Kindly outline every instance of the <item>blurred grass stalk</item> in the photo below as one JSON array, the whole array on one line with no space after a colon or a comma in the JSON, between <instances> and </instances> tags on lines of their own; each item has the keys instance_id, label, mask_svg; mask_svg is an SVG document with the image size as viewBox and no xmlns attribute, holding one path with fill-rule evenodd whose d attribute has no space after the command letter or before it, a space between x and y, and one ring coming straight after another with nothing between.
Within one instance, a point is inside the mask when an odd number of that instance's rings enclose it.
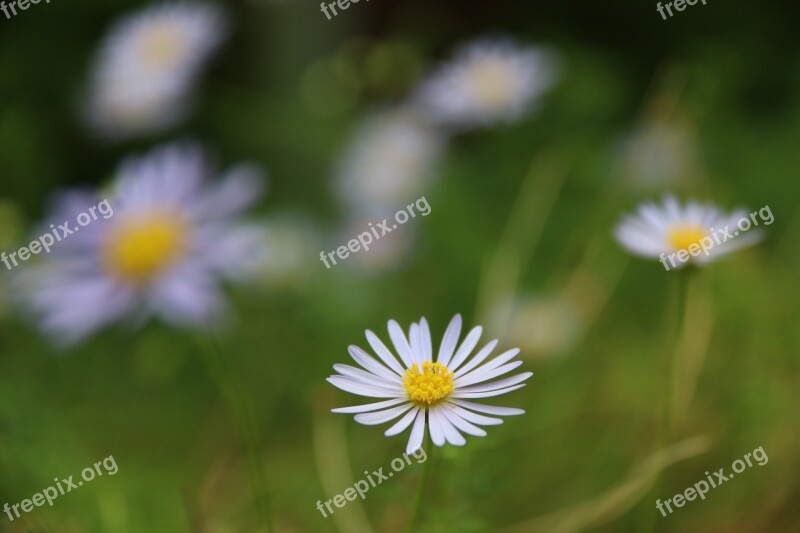
<instances>
[{"instance_id":1,"label":"blurred grass stalk","mask_svg":"<svg viewBox=\"0 0 800 533\"><path fill-rule=\"evenodd\" d=\"M264 466L258 451L258 442L255 419L251 402L247 399L244 387L231 369L226 364L219 341L209 332L206 337L201 339L202 349L211 376L232 412L245 449L247 459L248 469L251 479L259 526L263 525L268 533L274 532L269 496L264 470Z\"/></svg>"},{"instance_id":2,"label":"blurred grass stalk","mask_svg":"<svg viewBox=\"0 0 800 533\"><path fill-rule=\"evenodd\" d=\"M344 417L330 416L326 402L318 402L318 408L314 409L312 434L315 460L322 487L326 495L338 494L346 488L351 487L355 484L352 477L352 471L347 452L347 441ZM339 509L331 515L337 528L344 533L356 532L363 533L373 533L361 500L355 499L348 502L347 508Z\"/></svg>"},{"instance_id":3,"label":"blurred grass stalk","mask_svg":"<svg viewBox=\"0 0 800 533\"><path fill-rule=\"evenodd\" d=\"M633 470L629 477L593 499L550 514L523 522L505 529L504 533L519 533L535 531L545 531L549 533L571 533L586 530L606 523L620 516L635 506L655 482L662 471L676 463L704 453L711 447L711 440L706 436L696 436L658 450L649 456Z\"/></svg>"},{"instance_id":4,"label":"blurred grass stalk","mask_svg":"<svg viewBox=\"0 0 800 533\"><path fill-rule=\"evenodd\" d=\"M485 267L479 288L476 315L480 324L491 320L493 312L514 295L519 284L520 274L530 259L540 239L544 226L552 211L567 174L558 156L553 153L534 159L526 176L523 181L522 188L513 207L506 226L496 251ZM508 323L509 316L495 318L498 323L504 324Z\"/></svg>"},{"instance_id":5,"label":"blurred grass stalk","mask_svg":"<svg viewBox=\"0 0 800 533\"><path fill-rule=\"evenodd\" d=\"M712 302L700 272L693 272L694 268L690 267L677 273L680 279L680 317L679 328L673 355L673 369L669 415L669 434L672 435L681 430L683 426L697 388L697 383L704 364L713 328L715 318Z\"/></svg>"}]
</instances>

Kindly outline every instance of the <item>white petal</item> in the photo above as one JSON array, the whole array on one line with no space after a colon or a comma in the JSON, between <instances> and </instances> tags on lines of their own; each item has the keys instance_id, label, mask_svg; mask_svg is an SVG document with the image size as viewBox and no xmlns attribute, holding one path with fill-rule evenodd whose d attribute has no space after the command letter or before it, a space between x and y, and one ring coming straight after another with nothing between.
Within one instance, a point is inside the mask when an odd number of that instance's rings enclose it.
<instances>
[{"instance_id":1,"label":"white petal","mask_svg":"<svg viewBox=\"0 0 800 533\"><path fill-rule=\"evenodd\" d=\"M354 406L331 409L333 413L342 413L347 414L368 412L393 406L408 400L404 398L395 399L379 402Z\"/></svg>"},{"instance_id":2,"label":"white petal","mask_svg":"<svg viewBox=\"0 0 800 533\"><path fill-rule=\"evenodd\" d=\"M432 408L428 410L429 418L429 431L431 439L434 444L435 445L440 447L444 445L445 441L444 432L440 418L442 415Z\"/></svg>"},{"instance_id":3,"label":"white petal","mask_svg":"<svg viewBox=\"0 0 800 533\"><path fill-rule=\"evenodd\" d=\"M338 388L351 393L363 396L381 398L394 398L405 397L405 392L400 389L394 389L377 384L373 386L366 385L346 377L338 376L329 376L327 381Z\"/></svg>"},{"instance_id":4,"label":"white petal","mask_svg":"<svg viewBox=\"0 0 800 533\"><path fill-rule=\"evenodd\" d=\"M389 335L398 353L406 367L410 368L415 361L412 351L404 333L397 322L391 319L388 324Z\"/></svg>"},{"instance_id":5,"label":"white petal","mask_svg":"<svg viewBox=\"0 0 800 533\"><path fill-rule=\"evenodd\" d=\"M442 341L437 359L438 362L448 367L451 358L457 346L462 325L462 319L460 314L456 314L453 318L448 326L444 335Z\"/></svg>"},{"instance_id":6,"label":"white petal","mask_svg":"<svg viewBox=\"0 0 800 533\"><path fill-rule=\"evenodd\" d=\"M388 437L396 435L404 431L415 419L421 407L416 406L405 415L396 423L387 430L384 435Z\"/></svg>"},{"instance_id":7,"label":"white petal","mask_svg":"<svg viewBox=\"0 0 800 533\"><path fill-rule=\"evenodd\" d=\"M466 444L466 440L458 431L444 414L444 411L441 406L436 406L431 410L435 412L443 432L446 441L455 446L462 446Z\"/></svg>"},{"instance_id":8,"label":"white petal","mask_svg":"<svg viewBox=\"0 0 800 533\"><path fill-rule=\"evenodd\" d=\"M415 420L409 439L406 450L406 453L411 454L421 448L424 436L426 409L420 409Z\"/></svg>"},{"instance_id":9,"label":"white petal","mask_svg":"<svg viewBox=\"0 0 800 533\"><path fill-rule=\"evenodd\" d=\"M446 418L458 429L470 435L482 437L487 435L486 431L470 423L458 415L453 408L452 404L447 403L443 405L442 411Z\"/></svg>"},{"instance_id":10,"label":"white petal","mask_svg":"<svg viewBox=\"0 0 800 533\"><path fill-rule=\"evenodd\" d=\"M511 416L520 415L525 413L524 409L488 405L462 400L451 400L451 403L471 410L493 415L502 416Z\"/></svg>"},{"instance_id":11,"label":"white petal","mask_svg":"<svg viewBox=\"0 0 800 533\"><path fill-rule=\"evenodd\" d=\"M367 340L372 348L381 360L393 370L402 376L404 374L405 370L399 363L395 357L391 352L375 334L371 331L367 329L366 334Z\"/></svg>"},{"instance_id":12,"label":"white petal","mask_svg":"<svg viewBox=\"0 0 800 533\"><path fill-rule=\"evenodd\" d=\"M455 387L460 388L479 383L498 377L512 371L522 365L523 361L515 361L494 369L486 370L482 368L470 373L470 374L459 379L454 382Z\"/></svg>"},{"instance_id":13,"label":"white petal","mask_svg":"<svg viewBox=\"0 0 800 533\"><path fill-rule=\"evenodd\" d=\"M452 394L452 398L460 399L461 398L480 398L491 397L500 395L516 390L525 386L525 384L519 385L502 389L484 392L455 392Z\"/></svg>"},{"instance_id":14,"label":"white petal","mask_svg":"<svg viewBox=\"0 0 800 533\"><path fill-rule=\"evenodd\" d=\"M482 326L478 326L473 328L464 340L448 366L449 371L455 371L465 360L476 346L482 333Z\"/></svg>"},{"instance_id":15,"label":"white petal","mask_svg":"<svg viewBox=\"0 0 800 533\"><path fill-rule=\"evenodd\" d=\"M348 351L353 359L364 368L375 374L380 376L386 380L398 384L402 383L402 379L397 375L384 366L382 365L362 349L354 345L348 346Z\"/></svg>"},{"instance_id":16,"label":"white petal","mask_svg":"<svg viewBox=\"0 0 800 533\"><path fill-rule=\"evenodd\" d=\"M335 364L333 367L335 371L342 375L353 379L367 385L380 384L385 386L392 387L397 384L371 373L348 365L340 364Z\"/></svg>"},{"instance_id":17,"label":"white petal","mask_svg":"<svg viewBox=\"0 0 800 533\"><path fill-rule=\"evenodd\" d=\"M423 316L419 324L421 353L423 361L432 361L432 345L429 325Z\"/></svg>"},{"instance_id":18,"label":"white petal","mask_svg":"<svg viewBox=\"0 0 800 533\"><path fill-rule=\"evenodd\" d=\"M498 343L498 339L494 339L481 349L469 362L454 373L454 377L457 378L467 373L489 356Z\"/></svg>"},{"instance_id":19,"label":"white petal","mask_svg":"<svg viewBox=\"0 0 800 533\"><path fill-rule=\"evenodd\" d=\"M356 422L366 425L378 425L395 419L413 407L413 403L409 403L381 411L358 414L354 418Z\"/></svg>"},{"instance_id":20,"label":"white petal","mask_svg":"<svg viewBox=\"0 0 800 533\"><path fill-rule=\"evenodd\" d=\"M409 336L409 340L412 352L414 357L413 361L421 368L424 361L422 354L421 338L419 324L413 323L410 327Z\"/></svg>"},{"instance_id":21,"label":"white petal","mask_svg":"<svg viewBox=\"0 0 800 533\"><path fill-rule=\"evenodd\" d=\"M461 388L456 389L456 392L485 392L515 385L528 379L534 374L531 372L526 372L517 375L499 380L491 383Z\"/></svg>"},{"instance_id":22,"label":"white petal","mask_svg":"<svg viewBox=\"0 0 800 533\"><path fill-rule=\"evenodd\" d=\"M486 426L487 425L499 425L503 423L503 419L488 417L474 413L454 404L456 402L451 402L453 412L465 420L474 424Z\"/></svg>"}]
</instances>

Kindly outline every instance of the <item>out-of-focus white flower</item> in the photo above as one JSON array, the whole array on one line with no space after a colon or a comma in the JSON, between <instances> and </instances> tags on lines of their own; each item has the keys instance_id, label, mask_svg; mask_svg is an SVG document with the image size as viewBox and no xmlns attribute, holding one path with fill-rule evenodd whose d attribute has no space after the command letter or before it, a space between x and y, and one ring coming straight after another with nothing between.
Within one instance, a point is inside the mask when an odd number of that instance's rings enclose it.
<instances>
[{"instance_id":1,"label":"out-of-focus white flower","mask_svg":"<svg viewBox=\"0 0 800 533\"><path fill-rule=\"evenodd\" d=\"M322 246L318 230L308 218L298 213L287 213L271 217L262 223L266 248L266 252L262 262L260 279L264 280L267 285L274 286L292 285L301 282L311 274L311 269L317 267L316 263L308 259L317 255Z\"/></svg>"},{"instance_id":2,"label":"out-of-focus white flower","mask_svg":"<svg viewBox=\"0 0 800 533\"><path fill-rule=\"evenodd\" d=\"M435 123L456 128L467 128L517 120L534 105L536 99L556 82L558 67L558 62L554 53L538 47L523 47L509 39L489 39L485 38L465 45L457 51L453 60L436 71L420 85L412 99L424 115Z\"/></svg>"},{"instance_id":3,"label":"out-of-focus white flower","mask_svg":"<svg viewBox=\"0 0 800 533\"><path fill-rule=\"evenodd\" d=\"M642 124L622 141L619 146L621 170L629 183L645 188L655 189L677 184L696 172L697 160L695 146L689 133L679 125L661 120L654 120Z\"/></svg>"},{"instance_id":4,"label":"out-of-focus white flower","mask_svg":"<svg viewBox=\"0 0 800 533\"><path fill-rule=\"evenodd\" d=\"M692 200L682 207L673 196L667 196L661 206L651 203L641 204L635 215L627 215L616 227L614 233L619 243L630 252L641 257L660 259L667 269L667 255L687 251L688 260L670 261L671 267L675 268L688 264L703 264L739 249L755 244L763 236L757 231L751 231L740 235L738 224L741 219L748 220L748 211L741 209L729 214L723 214L716 206L709 204L704 205ZM699 248L703 251L695 253Z\"/></svg>"},{"instance_id":5,"label":"out-of-focus white flower","mask_svg":"<svg viewBox=\"0 0 800 533\"><path fill-rule=\"evenodd\" d=\"M570 302L563 297L543 296L528 296L516 299L507 303L508 308L499 312L503 317L503 326L496 331L504 331L509 342L520 347L528 357L546 357L562 354L573 347L583 332L584 326L580 311Z\"/></svg>"},{"instance_id":6,"label":"out-of-focus white flower","mask_svg":"<svg viewBox=\"0 0 800 533\"><path fill-rule=\"evenodd\" d=\"M346 207L372 212L384 210L388 213L416 200L423 193L434 176L434 170L444 148L445 140L423 117L406 108L380 112L366 120L357 130L354 137L346 149L337 171L337 181L338 194Z\"/></svg>"},{"instance_id":7,"label":"out-of-focus white flower","mask_svg":"<svg viewBox=\"0 0 800 533\"><path fill-rule=\"evenodd\" d=\"M438 447L446 443L461 447L467 442L461 433L481 437L487 434L480 426L501 424L503 419L484 416L484 414L500 416L518 415L525 412L520 409L485 405L468 400L497 396L522 388L533 373L525 372L495 381L491 381L518 368L523 362L514 360L520 349L509 350L482 364L497 346L498 340L491 341L473 356L473 352L479 341L482 331L481 326L473 328L459 345L462 323L461 315L455 315L445 333L434 363L430 330L425 318L411 325L408 337L394 320L388 322L389 333L395 352L390 351L373 332L366 330L367 340L381 362L357 346L349 346L349 354L361 368L338 364L333 366L337 374L329 377L328 381L339 389L361 396L388 399L375 403L335 409L336 413L355 413L356 422L367 425L379 425L401 418L385 432L385 436L394 436L412 427L406 449L411 454L422 446L426 425L432 441Z\"/></svg>"},{"instance_id":8,"label":"out-of-focus white flower","mask_svg":"<svg viewBox=\"0 0 800 533\"><path fill-rule=\"evenodd\" d=\"M351 269L363 273L370 274L386 272L402 267L408 260L412 252L416 237L416 232L413 221L396 227L392 232L372 241L369 245L369 250L360 249L357 253L351 253L343 263L343 268ZM345 223L332 245L336 243L346 243L364 232L369 232L376 222L380 222L382 218L376 214L372 217L355 218ZM382 213L391 216L395 213Z\"/></svg>"},{"instance_id":9,"label":"out-of-focus white flower","mask_svg":"<svg viewBox=\"0 0 800 533\"><path fill-rule=\"evenodd\" d=\"M261 228L241 222L240 215L261 196L261 173L249 166L239 166L226 173L218 183L207 183L209 169L203 151L193 145L171 145L123 162L107 198L113 213L107 217L99 218L58 243L41 263L20 268L16 295L38 320L41 329L59 345L73 344L114 322L127 318L140 323L153 315L175 325L201 327L211 326L221 319L226 306L219 282L224 279L233 280L252 272L255 263L263 258L264 237ZM57 211L47 220L74 221L77 214L98 202L95 194L73 193L62 196Z\"/></svg>"},{"instance_id":10,"label":"out-of-focus white flower","mask_svg":"<svg viewBox=\"0 0 800 533\"><path fill-rule=\"evenodd\" d=\"M219 8L210 4L175 1L149 7L116 23L106 37L94 68L86 107L87 121L100 133L111 138L118 138L152 133L171 127L184 118L190 106L191 92L197 76L212 52L219 46L226 34L225 18Z\"/></svg>"}]
</instances>

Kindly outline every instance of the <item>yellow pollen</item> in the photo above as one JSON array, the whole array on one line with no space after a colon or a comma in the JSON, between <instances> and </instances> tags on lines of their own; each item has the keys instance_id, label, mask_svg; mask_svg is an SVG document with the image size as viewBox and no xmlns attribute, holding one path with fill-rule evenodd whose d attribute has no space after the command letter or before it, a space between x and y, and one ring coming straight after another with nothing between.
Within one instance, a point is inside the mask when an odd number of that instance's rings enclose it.
<instances>
[{"instance_id":1,"label":"yellow pollen","mask_svg":"<svg viewBox=\"0 0 800 533\"><path fill-rule=\"evenodd\" d=\"M163 23L148 29L142 39L142 52L144 57L160 68L168 68L174 65L185 52L185 40L178 29L171 25Z\"/></svg>"},{"instance_id":2,"label":"yellow pollen","mask_svg":"<svg viewBox=\"0 0 800 533\"><path fill-rule=\"evenodd\" d=\"M135 220L125 221L109 235L104 254L105 266L113 276L129 282L140 282L149 280L172 262L181 254L185 238L184 226L178 218L157 214Z\"/></svg>"},{"instance_id":3,"label":"yellow pollen","mask_svg":"<svg viewBox=\"0 0 800 533\"><path fill-rule=\"evenodd\" d=\"M497 109L506 106L512 98L515 89L513 77L507 65L496 59L487 58L478 61L470 67L467 75L468 83L472 95L478 103L490 109Z\"/></svg>"},{"instance_id":4,"label":"yellow pollen","mask_svg":"<svg viewBox=\"0 0 800 533\"><path fill-rule=\"evenodd\" d=\"M448 396L453 391L453 374L444 364L425 361L422 365L422 373L416 363L406 370L403 380L405 388L410 399L418 405L430 406L438 403Z\"/></svg>"},{"instance_id":5,"label":"yellow pollen","mask_svg":"<svg viewBox=\"0 0 800 533\"><path fill-rule=\"evenodd\" d=\"M701 239L706 236L706 232L698 226L678 226L669 231L668 236L669 243L673 248L675 250L685 250L694 244L698 244Z\"/></svg>"}]
</instances>

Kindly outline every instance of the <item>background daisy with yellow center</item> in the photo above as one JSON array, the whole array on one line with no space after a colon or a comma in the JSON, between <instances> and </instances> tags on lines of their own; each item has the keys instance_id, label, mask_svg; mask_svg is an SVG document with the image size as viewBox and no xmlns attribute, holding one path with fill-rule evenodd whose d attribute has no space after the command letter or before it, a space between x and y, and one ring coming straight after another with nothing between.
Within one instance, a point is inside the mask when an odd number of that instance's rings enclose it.
<instances>
[{"instance_id":1,"label":"background daisy with yellow center","mask_svg":"<svg viewBox=\"0 0 800 533\"><path fill-rule=\"evenodd\" d=\"M259 198L262 187L261 174L250 165L241 165L226 173L218 183L208 183L209 169L204 152L195 145L170 145L146 155L129 159L122 164L108 197L114 209L114 217L94 222L65 240L41 263L23 271L17 281L19 299L35 317L40 327L58 344L73 344L109 324L126 318L136 324L153 315L175 325L205 327L217 323L226 308L219 281L236 279L253 271L264 257L264 235L261 229L240 220L241 214ZM59 206L48 220L68 220L95 200L92 194L72 191L59 199Z\"/></svg>"}]
</instances>

